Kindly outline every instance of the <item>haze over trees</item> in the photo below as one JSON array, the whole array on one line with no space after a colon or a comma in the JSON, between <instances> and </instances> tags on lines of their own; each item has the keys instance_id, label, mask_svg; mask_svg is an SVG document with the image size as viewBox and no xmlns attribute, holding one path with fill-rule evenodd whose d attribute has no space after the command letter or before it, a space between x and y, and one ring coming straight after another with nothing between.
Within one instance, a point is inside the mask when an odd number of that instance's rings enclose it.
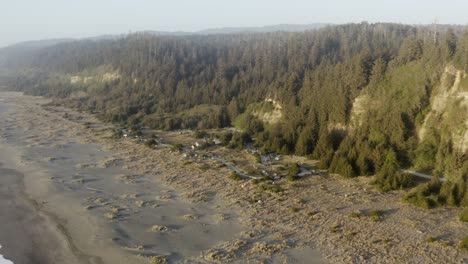
<instances>
[{"instance_id":1,"label":"haze over trees","mask_svg":"<svg viewBox=\"0 0 468 264\"><path fill-rule=\"evenodd\" d=\"M132 34L118 39L67 42L28 52L4 54L0 50L0 85L30 94L58 98L70 106L97 113L103 120L130 125L141 125L164 130L217 128L235 125L244 131L243 135L255 138L255 143L265 151L308 156L320 160L320 166L347 177L376 174L376 184L384 191L405 188L413 185L410 177L400 172L400 168L413 167L449 180L444 183L434 179L431 183L418 187L409 194L407 199L422 206L431 207L441 204L468 205L467 179L468 175L468 162L466 150L454 130L466 131L466 98L448 102L443 113L437 114L433 107L440 89L457 86L461 93L468 91L468 31L458 27L442 27L435 33L431 27L416 27L394 24L374 24L363 23L328 27L302 33L263 33L197 36L157 36L149 34ZM424 137L417 134L424 129Z\"/></svg>"}]
</instances>

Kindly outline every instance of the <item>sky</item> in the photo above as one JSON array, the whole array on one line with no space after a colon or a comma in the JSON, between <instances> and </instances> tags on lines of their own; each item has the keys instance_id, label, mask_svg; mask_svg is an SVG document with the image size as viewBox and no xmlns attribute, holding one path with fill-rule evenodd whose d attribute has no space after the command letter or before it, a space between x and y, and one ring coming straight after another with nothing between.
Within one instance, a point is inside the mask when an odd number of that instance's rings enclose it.
<instances>
[{"instance_id":1,"label":"sky","mask_svg":"<svg viewBox=\"0 0 468 264\"><path fill-rule=\"evenodd\" d=\"M79 38L148 30L163 31L195 31L209 28L232 27L261 26L279 24L297 24L330 23L337 24L366 21L371 22L392 22L410 24L430 24L436 19L443 24L468 24L468 0L320 0L163 0L0 0L0 47L23 41L57 38Z\"/></svg>"}]
</instances>

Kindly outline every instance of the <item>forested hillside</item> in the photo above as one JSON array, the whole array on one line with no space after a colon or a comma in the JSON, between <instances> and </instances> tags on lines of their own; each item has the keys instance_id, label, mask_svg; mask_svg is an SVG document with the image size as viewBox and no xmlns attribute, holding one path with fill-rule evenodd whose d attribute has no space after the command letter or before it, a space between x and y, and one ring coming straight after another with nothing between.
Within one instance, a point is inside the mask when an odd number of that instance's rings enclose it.
<instances>
[{"instance_id":1,"label":"forested hillside","mask_svg":"<svg viewBox=\"0 0 468 264\"><path fill-rule=\"evenodd\" d=\"M416 27L393 24L371 24L364 23L328 27L303 33L269 33L193 36L157 36L145 34L133 34L119 39L95 41L75 41L20 54L0 51L0 86L30 94L54 97L71 106L96 113L105 120L130 125L140 125L167 130L188 128L195 129L217 128L234 125L255 139L255 143L265 151L274 151L285 154L306 155L319 160L321 166L346 177L365 175L376 175L376 184L384 191L409 187L413 183L408 176L400 172L400 168L413 168L431 173L436 176L430 183L416 187L407 197L409 201L425 207L432 207L441 204L468 206L467 178L468 174L467 141L468 97L468 32L461 28L442 27L436 31L431 27ZM448 181L441 183L437 177L444 177Z\"/></svg>"}]
</instances>

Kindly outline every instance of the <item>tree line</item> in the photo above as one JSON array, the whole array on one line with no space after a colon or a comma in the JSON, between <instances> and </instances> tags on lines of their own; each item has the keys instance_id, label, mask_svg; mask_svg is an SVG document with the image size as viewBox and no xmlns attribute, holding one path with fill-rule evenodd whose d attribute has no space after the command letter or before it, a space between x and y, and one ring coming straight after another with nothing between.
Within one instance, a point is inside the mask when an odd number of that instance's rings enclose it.
<instances>
[{"instance_id":1,"label":"tree line","mask_svg":"<svg viewBox=\"0 0 468 264\"><path fill-rule=\"evenodd\" d=\"M468 30L445 27L435 37L431 27L416 27L397 24L374 24L362 23L327 27L301 33L265 33L198 36L157 36L139 33L112 40L68 42L22 55L0 56L1 73L0 80L5 86L34 95L48 96L61 99L70 106L97 113L103 120L130 125L141 125L165 130L218 128L232 125L242 114L242 130L255 140L255 144L264 151L307 156L320 160L320 166L347 177L362 175L376 175L376 184L384 191L409 187L412 183L411 178L400 172L398 168L426 164L426 169L440 176L449 174L464 184L468 174L467 155L454 150L450 133L436 129L430 131L430 136L422 142L417 136L417 131L430 106L431 94L440 81L445 65L452 64L459 69L468 70ZM283 119L273 124L265 123L255 115L246 113L250 105L264 101L272 98L282 106ZM102 66L120 76L108 81L70 82L70 76L91 74ZM358 98L368 98L356 123L352 107ZM458 187L457 200L468 199L464 185Z\"/></svg>"}]
</instances>

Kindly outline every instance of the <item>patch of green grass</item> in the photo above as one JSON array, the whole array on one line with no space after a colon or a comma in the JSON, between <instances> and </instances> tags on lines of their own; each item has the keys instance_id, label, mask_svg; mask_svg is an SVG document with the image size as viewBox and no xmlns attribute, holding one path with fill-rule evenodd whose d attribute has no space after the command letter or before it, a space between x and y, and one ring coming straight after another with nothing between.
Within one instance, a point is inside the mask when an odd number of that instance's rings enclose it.
<instances>
[{"instance_id":1,"label":"patch of green grass","mask_svg":"<svg viewBox=\"0 0 468 264\"><path fill-rule=\"evenodd\" d=\"M384 211L380 210L371 210L373 211L369 211L367 215L374 221L378 221L382 220L383 214L384 216Z\"/></svg>"},{"instance_id":2,"label":"patch of green grass","mask_svg":"<svg viewBox=\"0 0 468 264\"><path fill-rule=\"evenodd\" d=\"M437 237L433 237L431 236L427 238L426 241L426 242L431 243L435 242L439 240Z\"/></svg>"},{"instance_id":3,"label":"patch of green grass","mask_svg":"<svg viewBox=\"0 0 468 264\"><path fill-rule=\"evenodd\" d=\"M242 180L241 176L236 172L232 172L230 176L228 177L231 179L235 181L239 181Z\"/></svg>"},{"instance_id":4,"label":"patch of green grass","mask_svg":"<svg viewBox=\"0 0 468 264\"><path fill-rule=\"evenodd\" d=\"M468 250L468 236L465 236L465 237L461 239L459 243L458 248L462 250L466 250L464 251Z\"/></svg>"},{"instance_id":5,"label":"patch of green grass","mask_svg":"<svg viewBox=\"0 0 468 264\"><path fill-rule=\"evenodd\" d=\"M368 216L375 217L382 217L384 213L384 211L380 210L375 210L368 212Z\"/></svg>"},{"instance_id":6,"label":"patch of green grass","mask_svg":"<svg viewBox=\"0 0 468 264\"><path fill-rule=\"evenodd\" d=\"M459 216L459 220L463 222L468 222L468 209L464 209Z\"/></svg>"},{"instance_id":7,"label":"patch of green grass","mask_svg":"<svg viewBox=\"0 0 468 264\"><path fill-rule=\"evenodd\" d=\"M300 209L296 207L292 207L291 209L290 207L290 211L294 213L295 213L300 211Z\"/></svg>"},{"instance_id":8,"label":"patch of green grass","mask_svg":"<svg viewBox=\"0 0 468 264\"><path fill-rule=\"evenodd\" d=\"M349 214L349 217L352 218L359 218L360 216L360 214L356 212L351 212L353 213Z\"/></svg>"},{"instance_id":9,"label":"patch of green grass","mask_svg":"<svg viewBox=\"0 0 468 264\"><path fill-rule=\"evenodd\" d=\"M261 185L260 184L260 188L264 191L276 194L281 194L285 191L281 188L281 186L269 183L265 183Z\"/></svg>"}]
</instances>

